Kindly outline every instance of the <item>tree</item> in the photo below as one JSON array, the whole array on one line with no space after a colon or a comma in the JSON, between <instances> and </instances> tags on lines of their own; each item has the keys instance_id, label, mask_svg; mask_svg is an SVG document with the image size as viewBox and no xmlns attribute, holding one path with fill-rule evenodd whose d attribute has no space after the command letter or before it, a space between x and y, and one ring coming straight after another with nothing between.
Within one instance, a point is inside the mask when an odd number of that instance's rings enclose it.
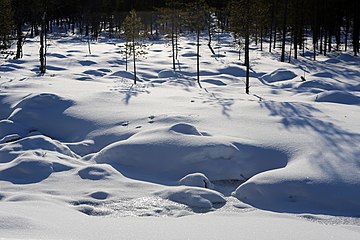
<instances>
[{"instance_id":1,"label":"tree","mask_svg":"<svg viewBox=\"0 0 360 240\"><path fill-rule=\"evenodd\" d=\"M139 40L143 37L145 33L142 31L142 27L141 18L138 17L135 10L132 10L129 14L125 19L123 23L124 37L126 41L126 46L125 44L126 52L126 56L132 56L133 58L134 83L135 84L137 83L136 60L137 57L141 56L146 54L146 51L144 50L146 46L142 43Z\"/></svg>"},{"instance_id":2,"label":"tree","mask_svg":"<svg viewBox=\"0 0 360 240\"><path fill-rule=\"evenodd\" d=\"M286 41L287 27L287 23L288 13L287 15L288 9L288 0L284 0L284 6L283 23L282 40L282 45L281 58L281 62L284 62L285 60L285 51Z\"/></svg>"},{"instance_id":3,"label":"tree","mask_svg":"<svg viewBox=\"0 0 360 240\"><path fill-rule=\"evenodd\" d=\"M180 13L182 6L181 2L178 0L171 0L167 2L166 7L162 8L160 8L160 17L159 21L164 25L164 30L167 35L170 35L172 51L172 61L173 69L175 72L176 68L176 63L178 48L178 44L177 42L178 36L180 32L180 26L182 21L181 19L181 15Z\"/></svg>"},{"instance_id":4,"label":"tree","mask_svg":"<svg viewBox=\"0 0 360 240\"><path fill-rule=\"evenodd\" d=\"M200 33L208 27L208 22L209 8L205 0L196 0L189 3L188 3L186 7L187 11L185 15L185 21L187 25L191 31L195 31L196 35L197 57L197 81L200 88L202 88L200 80Z\"/></svg>"},{"instance_id":5,"label":"tree","mask_svg":"<svg viewBox=\"0 0 360 240\"><path fill-rule=\"evenodd\" d=\"M250 13L253 11L250 0L240 0L238 1L234 1L229 4L230 14L230 29L234 34L244 38L246 43L244 44L245 50L245 59L244 64L246 68L246 77L245 90L246 94L250 94L250 82L249 78L250 68L250 55L249 51L250 47L250 42L251 26L253 22L252 18L253 14Z\"/></svg>"},{"instance_id":6,"label":"tree","mask_svg":"<svg viewBox=\"0 0 360 240\"><path fill-rule=\"evenodd\" d=\"M0 0L0 50L9 48L10 46L10 41L9 37L11 33L12 18L11 9L11 0Z\"/></svg>"},{"instance_id":7,"label":"tree","mask_svg":"<svg viewBox=\"0 0 360 240\"><path fill-rule=\"evenodd\" d=\"M40 41L40 48L39 52L40 56L40 72L41 74L45 74L46 72L46 62L47 42L47 0L42 0L42 13L41 22Z\"/></svg>"}]
</instances>

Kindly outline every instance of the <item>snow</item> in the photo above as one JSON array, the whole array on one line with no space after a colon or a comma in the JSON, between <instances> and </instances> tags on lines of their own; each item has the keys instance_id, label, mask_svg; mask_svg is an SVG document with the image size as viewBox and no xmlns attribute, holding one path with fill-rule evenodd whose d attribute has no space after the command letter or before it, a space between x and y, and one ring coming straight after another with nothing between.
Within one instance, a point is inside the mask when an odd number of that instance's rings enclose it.
<instances>
[{"instance_id":1,"label":"snow","mask_svg":"<svg viewBox=\"0 0 360 240\"><path fill-rule=\"evenodd\" d=\"M125 64L119 52L120 40L102 40L91 45L93 54L88 55L86 42L70 37L59 40L49 37L48 73L43 76L38 74L38 39L28 39L24 47L24 58L20 60L0 60L0 239L240 239L358 239L360 235L360 174L359 59L348 54L331 54L327 57L319 56L316 62L302 57L289 63L280 63L275 54L253 50L251 54L250 95L244 93L245 70L238 58L238 53L225 43L220 46L218 58L209 51L205 37L201 49L201 90L196 82L195 46L190 38L180 37L180 55L176 71L172 70L171 48L160 41L151 44L146 59L138 59L138 85L133 84L133 73L125 70ZM301 81L300 76L305 76L306 81Z\"/></svg>"},{"instance_id":2,"label":"snow","mask_svg":"<svg viewBox=\"0 0 360 240\"><path fill-rule=\"evenodd\" d=\"M201 173L193 173L185 176L179 180L179 184L187 186L190 186L199 187L213 189L214 187L210 180L203 174Z\"/></svg>"}]
</instances>

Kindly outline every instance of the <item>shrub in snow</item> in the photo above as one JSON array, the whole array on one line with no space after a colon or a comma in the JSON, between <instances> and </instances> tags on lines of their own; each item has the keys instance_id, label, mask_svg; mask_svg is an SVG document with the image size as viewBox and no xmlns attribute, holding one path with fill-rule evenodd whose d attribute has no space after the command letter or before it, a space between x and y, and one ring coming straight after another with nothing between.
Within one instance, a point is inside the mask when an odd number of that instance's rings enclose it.
<instances>
[{"instance_id":1,"label":"shrub in snow","mask_svg":"<svg viewBox=\"0 0 360 240\"><path fill-rule=\"evenodd\" d=\"M199 187L212 189L213 188L213 184L210 181L204 174L200 173L192 173L194 174L189 174L179 180L179 182L181 185Z\"/></svg>"}]
</instances>

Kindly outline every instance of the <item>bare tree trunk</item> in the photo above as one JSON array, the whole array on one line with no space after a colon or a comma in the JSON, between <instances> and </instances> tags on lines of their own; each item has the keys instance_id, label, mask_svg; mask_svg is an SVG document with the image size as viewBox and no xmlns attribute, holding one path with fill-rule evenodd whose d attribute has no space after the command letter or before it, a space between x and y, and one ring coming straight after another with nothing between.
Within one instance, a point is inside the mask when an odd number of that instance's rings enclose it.
<instances>
[{"instance_id":1,"label":"bare tree trunk","mask_svg":"<svg viewBox=\"0 0 360 240\"><path fill-rule=\"evenodd\" d=\"M40 56L40 72L41 74L45 74L46 72L46 24L45 20L46 18L46 13L44 13L42 19L41 29L40 36L40 52L39 50Z\"/></svg>"},{"instance_id":2,"label":"bare tree trunk","mask_svg":"<svg viewBox=\"0 0 360 240\"><path fill-rule=\"evenodd\" d=\"M202 88L200 80L200 30L197 30L197 81L200 88Z\"/></svg>"},{"instance_id":3,"label":"bare tree trunk","mask_svg":"<svg viewBox=\"0 0 360 240\"><path fill-rule=\"evenodd\" d=\"M172 50L172 54L173 68L174 72L176 70L175 55L175 41L174 37L175 39L174 32L174 23L172 23L171 36Z\"/></svg>"},{"instance_id":4,"label":"bare tree trunk","mask_svg":"<svg viewBox=\"0 0 360 240\"><path fill-rule=\"evenodd\" d=\"M246 75L246 87L245 91L247 95L248 94L250 93L250 83L249 79L250 63L249 54L250 36L250 25L249 21L250 16L249 7L249 0L247 0L246 3L246 9L247 7L246 14L245 39L245 57Z\"/></svg>"},{"instance_id":5,"label":"bare tree trunk","mask_svg":"<svg viewBox=\"0 0 360 240\"><path fill-rule=\"evenodd\" d=\"M282 49L281 58L281 62L284 62L285 60L285 52L286 40L287 24L287 16L288 4L288 0L284 0L285 7L284 12L284 18L283 27L282 44Z\"/></svg>"},{"instance_id":6,"label":"bare tree trunk","mask_svg":"<svg viewBox=\"0 0 360 240\"><path fill-rule=\"evenodd\" d=\"M23 48L22 50L23 43L22 28L22 24L19 22L17 25L17 46L16 59L19 59L23 57Z\"/></svg>"},{"instance_id":7,"label":"bare tree trunk","mask_svg":"<svg viewBox=\"0 0 360 240\"><path fill-rule=\"evenodd\" d=\"M133 50L132 48L133 52L133 57L134 73L134 83L136 86L137 82L137 78L136 67L136 57L135 52L136 54L135 44L135 40L133 37Z\"/></svg>"}]
</instances>

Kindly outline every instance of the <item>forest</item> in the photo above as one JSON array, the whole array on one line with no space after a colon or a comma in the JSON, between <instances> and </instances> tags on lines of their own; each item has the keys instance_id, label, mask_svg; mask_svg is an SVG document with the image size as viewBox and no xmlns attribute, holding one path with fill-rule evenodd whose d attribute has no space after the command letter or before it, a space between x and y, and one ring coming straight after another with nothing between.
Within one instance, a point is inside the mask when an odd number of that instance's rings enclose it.
<instances>
[{"instance_id":1,"label":"forest","mask_svg":"<svg viewBox=\"0 0 360 240\"><path fill-rule=\"evenodd\" d=\"M326 56L328 52L337 51L352 51L355 57L359 52L359 13L360 5L358 0L245 0L230 1L210 0L197 0L193 1L179 0L146 1L142 0L98 0L94 1L86 0L65 1L45 0L0 0L1 11L0 16L0 48L6 57L14 55L15 60L22 57L22 48L26 38L40 35L40 72L45 74L46 66L47 33L53 33L53 26L59 27L70 33L88 37L90 53L90 40L97 40L102 33L107 33L109 38L121 37L133 41L124 49L126 58L137 55L135 39L141 37L155 40L165 35L171 39L173 54L173 67L175 71L175 59L177 58L178 36L186 32L195 32L197 37L197 45L200 46L200 33L207 33L209 49L215 54L212 44L213 36L217 33L232 32L234 39L234 45L239 51L239 59L242 51L245 53L244 64L247 68L246 75L246 92L249 93L249 46L252 41L263 50L271 51L276 48L281 49L280 62L291 61L291 58L297 59L299 54L305 55L305 49L312 49L314 61L318 53ZM126 23L126 17L131 9L139 13ZM198 46L197 56L198 74L197 79L200 86L199 65L200 54ZM126 29L132 28L139 15L139 26L131 30L131 37ZM16 53L5 50L16 44ZM266 42L268 47L263 46ZM136 67L134 71L136 77Z\"/></svg>"}]
</instances>

